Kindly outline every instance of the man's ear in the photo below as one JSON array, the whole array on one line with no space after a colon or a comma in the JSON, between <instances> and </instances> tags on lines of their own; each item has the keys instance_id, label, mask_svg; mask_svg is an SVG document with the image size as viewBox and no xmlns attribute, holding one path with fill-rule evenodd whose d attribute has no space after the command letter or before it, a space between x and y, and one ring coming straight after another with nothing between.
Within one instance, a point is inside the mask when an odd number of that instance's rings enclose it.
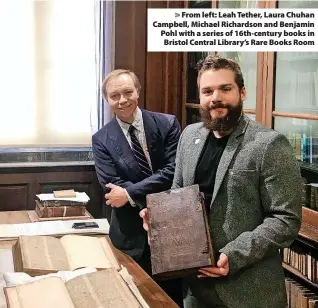
<instances>
[{"instance_id":1,"label":"man's ear","mask_svg":"<svg viewBox=\"0 0 318 308\"><path fill-rule=\"evenodd\" d=\"M242 101L246 100L247 96L246 89L244 86L241 90L241 99Z\"/></svg>"}]
</instances>

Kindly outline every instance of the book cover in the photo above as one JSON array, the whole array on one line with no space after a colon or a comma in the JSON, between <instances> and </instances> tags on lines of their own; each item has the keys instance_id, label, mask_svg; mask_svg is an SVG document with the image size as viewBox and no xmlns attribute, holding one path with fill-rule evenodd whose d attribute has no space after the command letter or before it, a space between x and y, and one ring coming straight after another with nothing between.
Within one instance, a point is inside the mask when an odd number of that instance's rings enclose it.
<instances>
[{"instance_id":1,"label":"book cover","mask_svg":"<svg viewBox=\"0 0 318 308\"><path fill-rule=\"evenodd\" d=\"M210 266L215 265L215 259L208 221L203 197L199 190L198 184L193 186L185 187L147 195L147 207L149 212L150 244L152 267L152 271L153 275L168 276L182 276L201 267Z\"/></svg>"}]
</instances>

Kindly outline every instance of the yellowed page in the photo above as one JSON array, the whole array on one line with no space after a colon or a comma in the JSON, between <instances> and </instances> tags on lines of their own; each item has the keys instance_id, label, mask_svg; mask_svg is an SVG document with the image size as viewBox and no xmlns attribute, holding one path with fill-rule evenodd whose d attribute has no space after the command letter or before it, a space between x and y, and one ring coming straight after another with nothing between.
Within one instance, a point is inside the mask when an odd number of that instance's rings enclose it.
<instances>
[{"instance_id":1,"label":"yellowed page","mask_svg":"<svg viewBox=\"0 0 318 308\"><path fill-rule=\"evenodd\" d=\"M16 286L17 287L6 288L6 290L8 301L8 307L13 308L74 308L74 306L62 279L58 277L52 277L48 278L44 278L27 284Z\"/></svg>"},{"instance_id":2,"label":"yellowed page","mask_svg":"<svg viewBox=\"0 0 318 308\"><path fill-rule=\"evenodd\" d=\"M132 293L136 298L141 306L144 308L150 308L149 306L143 297L133 280L133 278L128 272L126 268L122 266L122 268L119 272L120 275L127 285Z\"/></svg>"},{"instance_id":3,"label":"yellowed page","mask_svg":"<svg viewBox=\"0 0 318 308\"><path fill-rule=\"evenodd\" d=\"M77 269L83 267L108 268L115 266L114 265L113 257L109 258L109 256L105 252L105 245L108 245L108 242L104 245L101 240L97 237L93 237L76 235L66 235L61 238L60 241L64 249L69 266L71 270Z\"/></svg>"},{"instance_id":4,"label":"yellowed page","mask_svg":"<svg viewBox=\"0 0 318 308\"><path fill-rule=\"evenodd\" d=\"M110 246L105 237L99 237L100 243L105 254L108 260L111 262L112 266L118 270L120 270L121 269L119 264Z\"/></svg>"},{"instance_id":5,"label":"yellowed page","mask_svg":"<svg viewBox=\"0 0 318 308\"><path fill-rule=\"evenodd\" d=\"M115 268L111 268L80 276L68 281L65 285L74 304L75 308L140 308L142 307L131 292Z\"/></svg>"},{"instance_id":6,"label":"yellowed page","mask_svg":"<svg viewBox=\"0 0 318 308\"><path fill-rule=\"evenodd\" d=\"M69 269L65 253L59 239L54 237L48 236L20 236L19 238L22 256L23 263L23 267L29 269L54 270L67 270Z\"/></svg>"}]
</instances>

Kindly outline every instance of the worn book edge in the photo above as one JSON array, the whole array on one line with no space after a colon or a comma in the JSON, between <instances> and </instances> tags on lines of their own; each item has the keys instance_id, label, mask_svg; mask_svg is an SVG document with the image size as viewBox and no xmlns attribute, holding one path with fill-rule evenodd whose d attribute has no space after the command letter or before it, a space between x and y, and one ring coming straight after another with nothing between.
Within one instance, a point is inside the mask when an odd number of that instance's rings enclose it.
<instances>
[{"instance_id":1,"label":"worn book edge","mask_svg":"<svg viewBox=\"0 0 318 308\"><path fill-rule=\"evenodd\" d=\"M203 215L204 219L206 232L207 236L207 243L208 249L210 253L211 266L216 266L216 262L214 253L214 249L212 239L209 225L207 215L205 200L203 193L199 193L201 194L201 203L203 211Z\"/></svg>"}]
</instances>

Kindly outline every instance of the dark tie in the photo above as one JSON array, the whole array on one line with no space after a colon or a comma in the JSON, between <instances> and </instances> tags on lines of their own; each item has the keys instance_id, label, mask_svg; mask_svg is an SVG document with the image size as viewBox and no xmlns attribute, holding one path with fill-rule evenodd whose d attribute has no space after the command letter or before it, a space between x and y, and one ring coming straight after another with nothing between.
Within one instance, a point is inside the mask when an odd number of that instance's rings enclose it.
<instances>
[{"instance_id":1,"label":"dark tie","mask_svg":"<svg viewBox=\"0 0 318 308\"><path fill-rule=\"evenodd\" d=\"M130 126L128 132L130 134L131 138L131 142L132 150L137 161L142 171L146 177L148 177L152 175L152 171L151 170L148 162L141 145L136 136L134 132L135 131L135 127L131 125Z\"/></svg>"}]
</instances>

